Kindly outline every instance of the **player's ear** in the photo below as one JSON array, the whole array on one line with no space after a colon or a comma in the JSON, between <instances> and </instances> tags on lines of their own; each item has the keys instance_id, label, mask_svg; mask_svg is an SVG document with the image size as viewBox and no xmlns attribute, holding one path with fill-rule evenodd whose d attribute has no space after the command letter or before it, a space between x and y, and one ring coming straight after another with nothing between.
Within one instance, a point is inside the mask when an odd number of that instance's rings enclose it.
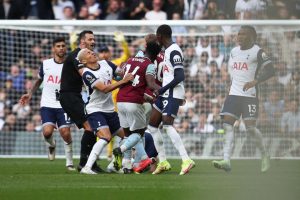
<instances>
[{"instance_id":1,"label":"player's ear","mask_svg":"<svg viewBox=\"0 0 300 200\"><path fill-rule=\"evenodd\" d=\"M81 63L85 65L87 63L87 59L85 58L84 57L81 61Z\"/></svg>"}]
</instances>

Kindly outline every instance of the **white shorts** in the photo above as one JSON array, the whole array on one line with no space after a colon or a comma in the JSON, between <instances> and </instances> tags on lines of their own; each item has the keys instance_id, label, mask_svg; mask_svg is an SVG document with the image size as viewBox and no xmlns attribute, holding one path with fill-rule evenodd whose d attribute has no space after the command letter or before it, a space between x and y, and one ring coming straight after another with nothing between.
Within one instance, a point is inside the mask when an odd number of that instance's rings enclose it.
<instances>
[{"instance_id":1,"label":"white shorts","mask_svg":"<svg viewBox=\"0 0 300 200\"><path fill-rule=\"evenodd\" d=\"M145 112L146 120L147 125L148 125L150 120L152 109L152 105L150 103L146 102L144 104L143 102L144 112Z\"/></svg>"},{"instance_id":2,"label":"white shorts","mask_svg":"<svg viewBox=\"0 0 300 200\"><path fill-rule=\"evenodd\" d=\"M130 131L133 131L146 128L147 125L146 120L145 109L142 104L131 103L123 102L119 102L117 103L118 109L118 113L121 127L125 128L129 128Z\"/></svg>"}]
</instances>

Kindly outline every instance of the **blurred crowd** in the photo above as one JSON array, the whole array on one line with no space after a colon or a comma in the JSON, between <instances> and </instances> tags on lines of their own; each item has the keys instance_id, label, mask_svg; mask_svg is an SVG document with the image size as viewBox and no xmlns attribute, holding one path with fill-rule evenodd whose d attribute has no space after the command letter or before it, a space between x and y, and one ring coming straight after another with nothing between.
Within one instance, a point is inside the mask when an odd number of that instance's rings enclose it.
<instances>
[{"instance_id":1,"label":"blurred crowd","mask_svg":"<svg viewBox=\"0 0 300 200\"><path fill-rule=\"evenodd\" d=\"M222 133L222 126L219 114L230 84L230 76L227 65L230 51L236 44L235 35L229 34L201 36L177 36L173 38L183 50L185 58L184 62L186 78L185 82L186 90L185 105L180 108L178 116L175 122L175 126L180 133L192 132L197 133ZM37 77L39 67L42 60L51 57L51 38L58 36L70 37L68 34L12 30L1 30L0 35L0 46L5 47L0 50L0 100L0 131L41 131L41 118L39 114L39 105L41 89L34 95L30 105L23 107L18 104L19 97L31 88ZM258 43L272 58L276 72L276 76L260 86L260 116L258 123L262 130L278 133L294 133L300 131L300 113L299 109L300 91L300 34L296 31L287 31L270 33L266 31L258 34ZM96 35L96 41L102 41L97 44L97 52L102 53L103 49L110 50L114 58L120 57L125 50L130 52L130 56L134 56L138 50L142 48L144 39L133 35L125 37L128 43L127 50L107 35ZM236 125L237 130L244 131L243 122L239 121Z\"/></svg>"},{"instance_id":2,"label":"blurred crowd","mask_svg":"<svg viewBox=\"0 0 300 200\"><path fill-rule=\"evenodd\" d=\"M143 19L148 20L199 20L204 19L208 20L223 19L300 19L300 0L223 0L0 0L0 19L44 19L73 20L77 19L84 20L139 20Z\"/></svg>"}]
</instances>

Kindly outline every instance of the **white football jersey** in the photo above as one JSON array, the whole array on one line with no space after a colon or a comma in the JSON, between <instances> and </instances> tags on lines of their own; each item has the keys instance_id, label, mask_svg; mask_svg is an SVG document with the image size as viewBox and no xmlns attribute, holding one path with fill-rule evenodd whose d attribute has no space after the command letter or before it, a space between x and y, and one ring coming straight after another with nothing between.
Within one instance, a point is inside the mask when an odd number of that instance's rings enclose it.
<instances>
[{"instance_id":1,"label":"white football jersey","mask_svg":"<svg viewBox=\"0 0 300 200\"><path fill-rule=\"evenodd\" d=\"M94 88L95 85L100 81L106 85L108 85L112 83L112 79L113 79L116 68L116 66L110 62L103 60L98 62L99 66L99 69L95 70L93 70L88 68L84 68L82 77L88 93L88 101L86 107L87 114L90 114L96 112L105 112L109 113L114 112L114 106L112 98L112 93L110 92L106 94Z\"/></svg>"},{"instance_id":2,"label":"white football jersey","mask_svg":"<svg viewBox=\"0 0 300 200\"><path fill-rule=\"evenodd\" d=\"M60 89L61 77L61 73L63 65L63 63L59 63L55 62L54 58L44 60L41 67L40 68L39 74L39 78L43 80L43 87L42 91L41 104L40 102L41 107L58 108L62 108L59 101L56 98L56 90L58 93Z\"/></svg>"},{"instance_id":3,"label":"white football jersey","mask_svg":"<svg viewBox=\"0 0 300 200\"><path fill-rule=\"evenodd\" d=\"M243 88L246 83L254 80L256 77L260 68L272 62L270 59L258 45L254 45L253 47L247 50L240 50L240 46L233 48L230 54L230 58L228 64L228 69L231 76L232 81L230 90L229 95L233 95L251 97L257 97L257 88L255 87L251 88L246 91L243 91Z\"/></svg>"},{"instance_id":4,"label":"white football jersey","mask_svg":"<svg viewBox=\"0 0 300 200\"><path fill-rule=\"evenodd\" d=\"M183 70L183 60L184 60L182 51L179 46L175 43L174 43L168 47L165 51L164 59L163 64L164 62L163 71L163 81L162 86L166 86L169 83L174 79L174 70L177 68L182 68ZM169 96L174 98L183 99L185 98L185 91L183 82L181 82L173 88L169 89L161 96L165 97L169 97Z\"/></svg>"}]
</instances>

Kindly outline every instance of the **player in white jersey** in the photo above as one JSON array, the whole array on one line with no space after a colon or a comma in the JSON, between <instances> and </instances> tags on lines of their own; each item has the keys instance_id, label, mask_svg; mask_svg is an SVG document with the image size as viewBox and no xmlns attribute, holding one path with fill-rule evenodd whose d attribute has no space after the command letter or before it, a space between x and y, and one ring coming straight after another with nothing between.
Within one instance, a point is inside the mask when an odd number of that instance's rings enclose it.
<instances>
[{"instance_id":1,"label":"player in white jersey","mask_svg":"<svg viewBox=\"0 0 300 200\"><path fill-rule=\"evenodd\" d=\"M153 106L148 129L152 135L154 140L155 146L158 152L159 162L156 169L152 174L158 174L164 171L170 170L171 166L167 160L161 134L158 128L161 122L163 122L163 130L167 133L176 149L178 150L183 162L181 168L180 175L183 175L189 172L195 165L194 161L190 159L184 146L179 134L173 126L174 118L176 117L179 107L183 103L185 94L183 82L184 81L183 54L180 48L177 44L172 42L172 31L169 25L162 25L157 28L156 34L158 42L165 48L163 72L163 80L162 87L154 93L158 96Z\"/></svg>"},{"instance_id":2,"label":"player in white jersey","mask_svg":"<svg viewBox=\"0 0 300 200\"><path fill-rule=\"evenodd\" d=\"M114 110L114 104L113 104L111 91L126 83L130 81L134 78L130 73L118 82L111 84L113 79L117 74L116 70L117 68L114 64L109 61L101 60L103 61L98 61L98 58L94 52L88 49L83 49L79 51L78 56L79 61L84 65L82 77L88 92L88 102L86 106L86 111L88 115L88 120L93 130L96 134L99 139L94 145L92 150L88 158L86 165L81 169L81 173L88 174L97 174L91 169L94 163L104 148L115 134L123 138L124 136L124 132L120 125L118 114Z\"/></svg>"},{"instance_id":3,"label":"player in white jersey","mask_svg":"<svg viewBox=\"0 0 300 200\"><path fill-rule=\"evenodd\" d=\"M33 94L40 86L43 82L43 87L41 101L41 108L40 110L42 119L43 129L43 134L44 138L49 150L48 156L49 160L55 160L55 151L56 143L53 137L54 128L58 128L60 134L64 141L65 152L66 156L66 165L67 169L72 171L75 170L73 164L73 160L72 139L70 131L70 122L68 117L62 108L58 100L59 94L58 92L60 88L61 74L63 63L65 59L66 51L66 44L64 38L56 38L53 42L52 50L53 50L54 57L50 59L44 60L40 69L39 74L39 79L35 82L34 86L28 93L23 95L20 99L20 103L23 105L27 104L30 100Z\"/></svg>"},{"instance_id":4,"label":"player in white jersey","mask_svg":"<svg viewBox=\"0 0 300 200\"><path fill-rule=\"evenodd\" d=\"M275 74L275 71L270 59L266 54L259 46L255 44L256 38L256 30L251 26L242 26L239 31L238 36L238 41L239 45L231 50L228 66L231 77L231 85L229 94L226 98L221 114L223 117L223 124L225 131L225 139L223 160L219 161L213 161L213 165L217 168L227 171L231 171L230 158L232 149L233 137L234 139L233 125L241 116L246 123L247 132L255 137L257 146L261 152L262 157L261 170L262 172L266 172L270 168L269 156L264 147L262 134L256 127L256 120L258 116L259 105L258 98L258 84L267 80Z\"/></svg>"}]
</instances>

